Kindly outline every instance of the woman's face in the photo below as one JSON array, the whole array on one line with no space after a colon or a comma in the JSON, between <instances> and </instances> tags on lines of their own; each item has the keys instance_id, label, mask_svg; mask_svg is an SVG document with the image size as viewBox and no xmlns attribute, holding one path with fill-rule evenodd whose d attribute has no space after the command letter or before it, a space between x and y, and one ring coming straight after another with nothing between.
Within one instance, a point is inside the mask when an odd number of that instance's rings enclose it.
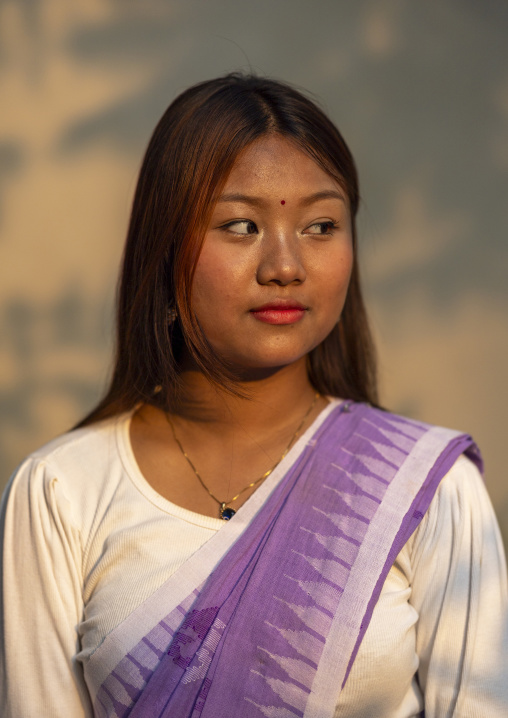
<instances>
[{"instance_id":1,"label":"woman's face","mask_svg":"<svg viewBox=\"0 0 508 718\"><path fill-rule=\"evenodd\" d=\"M193 285L193 308L201 327L215 352L243 374L273 369L294 363L306 355L326 337L338 321L345 301L353 261L351 220L348 199L343 189L308 156L282 136L272 136L256 140L242 152L235 163L213 212L196 268Z\"/></svg>"}]
</instances>

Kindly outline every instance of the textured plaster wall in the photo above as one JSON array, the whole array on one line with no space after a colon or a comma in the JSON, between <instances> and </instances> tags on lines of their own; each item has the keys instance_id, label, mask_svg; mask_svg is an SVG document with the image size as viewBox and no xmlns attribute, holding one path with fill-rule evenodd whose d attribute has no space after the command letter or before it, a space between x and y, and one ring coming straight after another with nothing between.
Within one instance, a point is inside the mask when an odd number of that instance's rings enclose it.
<instances>
[{"instance_id":1,"label":"textured plaster wall","mask_svg":"<svg viewBox=\"0 0 508 718\"><path fill-rule=\"evenodd\" d=\"M361 244L368 301L380 350L384 405L416 417L470 431L483 447L487 465L487 480L504 534L508 537L508 484L504 456L508 418L507 358L508 262L508 5L502 0L452 0L421 2L406 0L256 0L2 0L0 8L0 486L26 453L73 424L98 398L106 383L110 364L112 307L115 283L136 175L145 144L160 114L176 94L190 84L234 69L253 69L312 90L338 124L357 158L362 184Z\"/></svg>"}]
</instances>

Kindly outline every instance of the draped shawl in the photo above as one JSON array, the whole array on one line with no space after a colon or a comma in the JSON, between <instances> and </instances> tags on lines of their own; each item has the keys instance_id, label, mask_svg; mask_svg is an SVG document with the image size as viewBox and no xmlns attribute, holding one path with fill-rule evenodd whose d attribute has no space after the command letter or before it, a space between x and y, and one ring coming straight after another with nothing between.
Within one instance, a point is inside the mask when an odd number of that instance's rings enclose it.
<instances>
[{"instance_id":1,"label":"draped shawl","mask_svg":"<svg viewBox=\"0 0 508 718\"><path fill-rule=\"evenodd\" d=\"M331 718L370 620L384 581L394 560L425 514L440 482L461 453L465 453L481 468L481 459L472 439L464 434L397 416L357 402L333 403L312 434L307 433L303 449L255 511L247 524L234 534L235 525L255 494L231 521L190 558L169 580L108 635L90 659L88 669L101 677L93 702L97 718L297 718ZM227 530L235 538L228 541Z\"/></svg>"}]
</instances>

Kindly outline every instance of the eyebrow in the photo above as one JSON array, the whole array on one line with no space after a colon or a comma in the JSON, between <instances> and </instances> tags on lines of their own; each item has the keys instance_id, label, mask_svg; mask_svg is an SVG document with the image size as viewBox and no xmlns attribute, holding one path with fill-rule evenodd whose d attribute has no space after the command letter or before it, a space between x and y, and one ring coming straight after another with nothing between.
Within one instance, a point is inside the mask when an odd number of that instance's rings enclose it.
<instances>
[{"instance_id":1,"label":"eyebrow","mask_svg":"<svg viewBox=\"0 0 508 718\"><path fill-rule=\"evenodd\" d=\"M337 199L345 203L345 197L340 191L336 190L322 190L324 191L317 192L302 200L301 200L300 204L303 206L308 206L318 201L330 199Z\"/></svg>"},{"instance_id":2,"label":"eyebrow","mask_svg":"<svg viewBox=\"0 0 508 718\"><path fill-rule=\"evenodd\" d=\"M343 194L337 190L322 190L302 199L298 204L305 207L322 200L333 199L337 199L345 203L345 199ZM254 206L266 206L267 202L266 200L261 198L237 193L233 193L229 194L224 194L219 197L217 203L240 202L253 205Z\"/></svg>"},{"instance_id":3,"label":"eyebrow","mask_svg":"<svg viewBox=\"0 0 508 718\"><path fill-rule=\"evenodd\" d=\"M233 193L229 194L224 194L219 197L217 201L219 203L236 202L240 202L253 205L254 206L262 206L266 205L266 200L259 198L238 193Z\"/></svg>"}]
</instances>

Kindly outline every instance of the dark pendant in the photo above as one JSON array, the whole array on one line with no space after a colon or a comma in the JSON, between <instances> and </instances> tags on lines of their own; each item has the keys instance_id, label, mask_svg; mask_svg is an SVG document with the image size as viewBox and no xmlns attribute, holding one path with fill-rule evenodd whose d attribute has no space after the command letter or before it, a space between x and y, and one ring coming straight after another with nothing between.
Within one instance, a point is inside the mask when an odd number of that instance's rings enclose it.
<instances>
[{"instance_id":1,"label":"dark pendant","mask_svg":"<svg viewBox=\"0 0 508 718\"><path fill-rule=\"evenodd\" d=\"M220 517L224 520L228 521L229 520L234 516L236 512L234 509L230 508L223 508L220 513Z\"/></svg>"}]
</instances>

